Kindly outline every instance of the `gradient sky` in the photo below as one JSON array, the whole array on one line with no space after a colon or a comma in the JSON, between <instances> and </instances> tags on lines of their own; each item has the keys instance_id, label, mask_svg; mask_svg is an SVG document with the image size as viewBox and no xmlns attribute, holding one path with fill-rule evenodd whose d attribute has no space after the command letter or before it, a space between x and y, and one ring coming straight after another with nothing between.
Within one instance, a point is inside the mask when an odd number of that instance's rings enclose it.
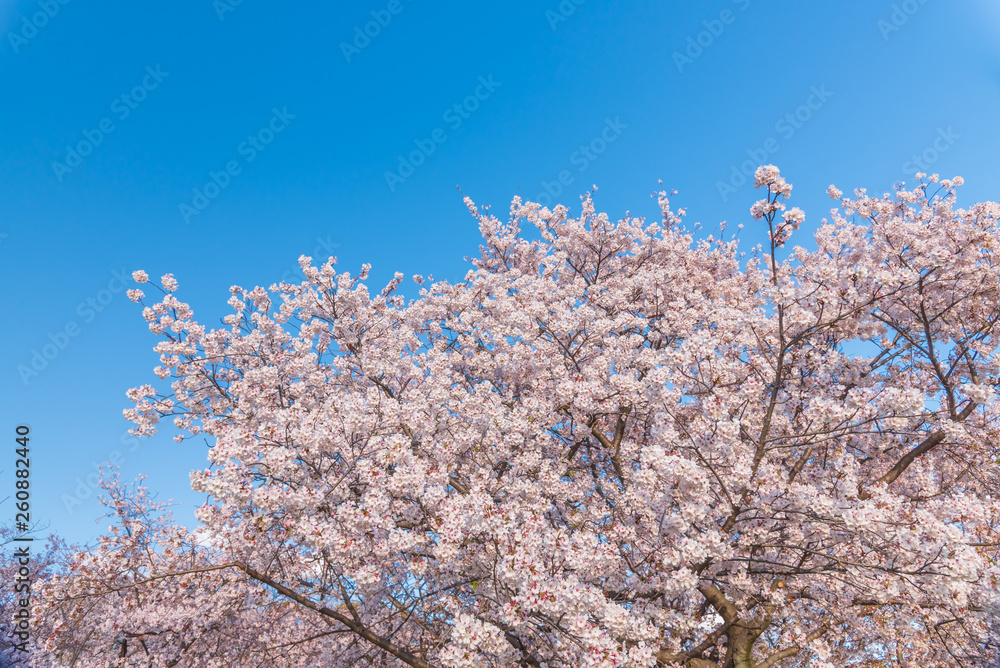
<instances>
[{"instance_id":1,"label":"gradient sky","mask_svg":"<svg viewBox=\"0 0 1000 668\"><path fill-rule=\"evenodd\" d=\"M464 3L411 0L286 4L225 0L95 4L76 0L0 0L0 272L0 313L0 434L9 454L0 457L0 498L13 494L15 425L31 425L33 516L72 541L91 541L104 527L86 476L117 452L125 479L144 473L160 497L183 501L175 515L188 524L199 499L188 488L188 471L205 466L205 441L172 442L170 429L142 442L124 439L127 388L154 381L155 338L121 288L115 273L174 274L200 322L212 325L227 313L228 286L265 284L296 276L298 255L338 256L342 270L373 264L371 284L380 288L396 271L458 281L467 269L463 257L478 253L478 228L463 206L461 192L504 213L515 193L532 200L562 189L557 199L579 211L579 195L598 184L597 206L617 218L625 212L655 216L658 179L707 231L724 221L748 224L741 236L748 246L765 239L747 213L756 193L740 179L741 164L775 163L795 186L791 201L809 216L794 241L811 248L811 232L830 207L826 186L882 193L921 170L966 178L959 204L1000 197L1000 5L993 0L851 0L835 3L748 0L600 2L596 0ZM12 498L0 510L12 517Z\"/></svg>"}]
</instances>

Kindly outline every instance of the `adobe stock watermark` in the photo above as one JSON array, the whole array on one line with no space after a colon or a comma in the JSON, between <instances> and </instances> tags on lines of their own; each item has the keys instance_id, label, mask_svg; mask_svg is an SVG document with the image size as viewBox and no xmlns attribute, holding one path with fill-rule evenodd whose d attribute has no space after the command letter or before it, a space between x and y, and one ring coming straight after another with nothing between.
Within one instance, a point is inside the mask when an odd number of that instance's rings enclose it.
<instances>
[{"instance_id":1,"label":"adobe stock watermark","mask_svg":"<svg viewBox=\"0 0 1000 668\"><path fill-rule=\"evenodd\" d=\"M355 26L351 42L341 41L339 47L347 63L351 62L353 57L359 54L370 45L372 40L379 36L384 28L388 27L394 17L402 12L406 8L401 0L389 0L385 8L371 11L372 20L360 25Z\"/></svg>"},{"instance_id":2,"label":"adobe stock watermark","mask_svg":"<svg viewBox=\"0 0 1000 668\"><path fill-rule=\"evenodd\" d=\"M15 54L19 53L21 46L27 43L37 35L39 30L43 29L60 11L62 6L68 5L71 0L39 0L38 4L39 10L32 13L30 17L22 16L20 30L16 32L12 31L8 32L7 38Z\"/></svg>"},{"instance_id":3,"label":"adobe stock watermark","mask_svg":"<svg viewBox=\"0 0 1000 668\"><path fill-rule=\"evenodd\" d=\"M215 10L220 21L224 21L226 14L236 10L234 9L241 4L243 0L213 0L213 8Z\"/></svg>"},{"instance_id":4,"label":"adobe stock watermark","mask_svg":"<svg viewBox=\"0 0 1000 668\"><path fill-rule=\"evenodd\" d=\"M586 144L580 145L569 157L568 162L577 168L576 173L582 173L620 137L623 131L630 127L617 116L613 119L605 118L605 124L599 134ZM540 184L543 190L538 193L533 201L547 207L552 205L565 188L573 184L576 177L570 169L562 169L551 182L543 180Z\"/></svg>"},{"instance_id":5,"label":"adobe stock watermark","mask_svg":"<svg viewBox=\"0 0 1000 668\"><path fill-rule=\"evenodd\" d=\"M76 485L72 494L66 493L61 494L61 500L68 514L72 515L76 508L83 505L90 497L101 491L100 485L102 468L107 468L107 464L119 468L126 460L126 453L132 453L139 449L140 443L139 437L131 435L127 429L118 440L122 449L114 449L110 452L107 462L103 465L93 460L90 464L95 470L84 477L77 477L74 481Z\"/></svg>"},{"instance_id":6,"label":"adobe stock watermark","mask_svg":"<svg viewBox=\"0 0 1000 668\"><path fill-rule=\"evenodd\" d=\"M770 156L780 150L781 146L776 137L772 136L766 139L759 148L751 148L746 150L748 158L740 163L731 165L729 178L725 181L719 180L716 184L719 194L724 202L751 178L758 166L770 163ZM826 88L825 84L810 87L810 94L802 104L779 118L774 125L775 131L779 133L783 140L790 140L834 94Z\"/></svg>"},{"instance_id":7,"label":"adobe stock watermark","mask_svg":"<svg viewBox=\"0 0 1000 668\"><path fill-rule=\"evenodd\" d=\"M69 346L72 339L80 335L83 325L90 324L108 307L118 294L123 292L131 279L123 267L122 271L112 270L112 277L104 287L77 305L75 312L78 318L66 322L62 328L48 334L46 343L31 350L29 363L17 365L17 372L25 387Z\"/></svg>"},{"instance_id":8,"label":"adobe stock watermark","mask_svg":"<svg viewBox=\"0 0 1000 668\"><path fill-rule=\"evenodd\" d=\"M696 35L687 37L685 50L681 51L674 51L672 55L673 61L679 73L683 73L685 67L691 64L702 55L706 49L710 48L723 33L727 27L735 22L737 15L733 10L727 8L720 11L717 17L712 19L703 21L704 30L699 31ZM740 11L744 11L751 5L751 0L732 0Z\"/></svg>"},{"instance_id":9,"label":"adobe stock watermark","mask_svg":"<svg viewBox=\"0 0 1000 668\"><path fill-rule=\"evenodd\" d=\"M94 129L85 128L82 132L83 138L74 145L67 145L65 157L62 162L54 160L51 165L57 180L61 183L66 175L72 172L83 163L83 159L92 154L97 147L117 128L112 117L105 117L99 121ZM145 69L146 73L141 82L128 91L115 98L110 105L110 110L119 121L124 121L148 97L149 93L156 89L170 73L161 71L160 64L155 69L149 65Z\"/></svg>"},{"instance_id":10,"label":"adobe stock watermark","mask_svg":"<svg viewBox=\"0 0 1000 668\"><path fill-rule=\"evenodd\" d=\"M585 0L562 0L555 10L546 10L545 17L553 31L557 30L558 25L568 20L580 5L584 4Z\"/></svg>"},{"instance_id":11,"label":"adobe stock watermark","mask_svg":"<svg viewBox=\"0 0 1000 668\"><path fill-rule=\"evenodd\" d=\"M425 163L429 156L433 154L439 145L447 141L448 135L443 127L437 127L426 138L413 140L416 147L405 156L397 155L397 168L393 171L384 171L384 177L391 192L395 192L397 186L414 174L417 168ZM452 131L457 131L468 118L480 107L481 103L490 98L502 82L494 81L492 73L486 77L480 76L476 87L472 94L449 107L442 113L442 119Z\"/></svg>"},{"instance_id":12,"label":"adobe stock watermark","mask_svg":"<svg viewBox=\"0 0 1000 668\"><path fill-rule=\"evenodd\" d=\"M901 171L910 176L917 172L929 172L932 165L945 153L950 149L961 136L955 133L950 126L946 129L938 128L937 135L931 144L918 154L915 154L901 166Z\"/></svg>"},{"instance_id":13,"label":"adobe stock watermark","mask_svg":"<svg viewBox=\"0 0 1000 668\"><path fill-rule=\"evenodd\" d=\"M902 2L892 5L892 10L888 19L879 19L876 24L883 37L883 40L887 42L892 34L900 30L920 8L928 2L928 0L903 0Z\"/></svg>"},{"instance_id":14,"label":"adobe stock watermark","mask_svg":"<svg viewBox=\"0 0 1000 668\"><path fill-rule=\"evenodd\" d=\"M281 109L273 108L272 115L267 124L238 144L236 154L243 157L228 160L219 172L209 171L208 180L202 187L193 188L193 197L190 204L183 202L179 204L179 212L185 223L189 223L193 216L200 215L221 192L230 185L232 179L242 173L243 165L251 163L289 124L297 116L288 112L287 107Z\"/></svg>"}]
</instances>

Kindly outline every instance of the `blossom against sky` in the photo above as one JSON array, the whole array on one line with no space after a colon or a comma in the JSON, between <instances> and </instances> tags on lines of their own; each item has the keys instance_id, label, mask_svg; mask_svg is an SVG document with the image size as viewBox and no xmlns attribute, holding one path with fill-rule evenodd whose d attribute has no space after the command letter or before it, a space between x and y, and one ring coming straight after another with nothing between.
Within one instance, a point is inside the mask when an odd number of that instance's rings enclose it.
<instances>
[{"instance_id":1,"label":"blossom against sky","mask_svg":"<svg viewBox=\"0 0 1000 668\"><path fill-rule=\"evenodd\" d=\"M276 6L226 0L96 7L73 1L0 1L0 120L0 266L3 272L0 384L4 430L28 422L34 436L33 479L37 517L74 541L95 536L94 464L118 463L125 478L147 472L152 490L185 501L177 516L188 523L201 497L188 490L187 473L205 463L206 442L173 443L167 430L141 442L127 434L125 390L145 382L156 357L140 309L127 298L133 269L173 275L204 323L223 318L232 283L249 287L302 277L297 257L338 255L340 267L354 271L370 262L373 284L385 284L395 273L426 276L459 280L482 240L463 203L463 194L505 212L513 196L579 209L579 196L598 184L598 209L655 216L659 179L706 233L725 219L748 246L767 240L750 215L755 167L775 163L796 187L794 204L806 213L795 242L806 245L830 207L827 186L879 194L919 172L966 176L962 204L997 198L1000 94L1000 10L987 0L813 3L716 0L704 3L575 1L474 3L385 0L342 6Z\"/></svg>"}]
</instances>

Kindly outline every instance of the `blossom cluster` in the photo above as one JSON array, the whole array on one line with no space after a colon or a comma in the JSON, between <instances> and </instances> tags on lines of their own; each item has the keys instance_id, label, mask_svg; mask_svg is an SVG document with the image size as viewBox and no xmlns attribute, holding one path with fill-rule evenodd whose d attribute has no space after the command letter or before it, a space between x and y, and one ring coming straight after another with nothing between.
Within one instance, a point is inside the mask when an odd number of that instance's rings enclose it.
<instances>
[{"instance_id":1,"label":"blossom cluster","mask_svg":"<svg viewBox=\"0 0 1000 668\"><path fill-rule=\"evenodd\" d=\"M157 343L159 383L130 390L136 434L152 434L167 417L183 435L208 438L208 466L191 474L191 487L208 498L196 513L201 529L190 533L161 518L145 491L108 486L116 527L96 550L79 552L46 588L41 616L51 656L76 658L78 666L221 665L600 666L727 666L971 665L996 658L1000 458L997 339L1000 316L1000 205L990 202L957 208L958 178L942 181L943 193L928 195L926 181L881 197L827 190L838 205L815 231L815 248L777 252L806 221L801 208L785 209L792 187L772 164L754 174L763 196L749 211L770 242L748 259L733 241L694 238L664 191L658 195L663 219L609 218L586 195L578 215L515 198L505 221L466 201L483 235L481 251L460 283L415 276L416 296L404 300L400 273L383 288L369 289L367 265L356 275L302 256L304 282L249 289L233 285L222 328L199 325L169 273L156 286L164 295L142 313Z\"/></svg>"}]
</instances>

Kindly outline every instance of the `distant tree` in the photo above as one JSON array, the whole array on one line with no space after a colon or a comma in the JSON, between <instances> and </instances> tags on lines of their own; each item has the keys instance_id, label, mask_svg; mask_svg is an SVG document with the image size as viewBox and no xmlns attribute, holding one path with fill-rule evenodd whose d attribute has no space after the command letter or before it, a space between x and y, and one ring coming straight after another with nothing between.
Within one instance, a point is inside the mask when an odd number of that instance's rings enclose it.
<instances>
[{"instance_id":1,"label":"distant tree","mask_svg":"<svg viewBox=\"0 0 1000 668\"><path fill-rule=\"evenodd\" d=\"M30 532L18 532L6 523L0 526L0 668L32 667L32 658L38 656L37 623L33 616L37 599L35 584L54 575L62 562L67 559L67 549L63 541L55 536L44 538L38 535L43 528L34 524ZM21 620L14 617L21 610L20 601L28 600L29 629L27 641L14 634L22 629L15 628ZM26 546L29 553L28 564L29 574L27 578L21 576L21 558L16 553ZM18 536L30 536L33 541L14 541Z\"/></svg>"},{"instance_id":2,"label":"distant tree","mask_svg":"<svg viewBox=\"0 0 1000 668\"><path fill-rule=\"evenodd\" d=\"M119 524L97 549L75 555L69 576L50 579L42 608L51 665L101 666L681 666L697 668L972 666L995 661L1000 535L997 323L1000 318L1000 205L990 202L957 209L955 190L963 182L919 175L916 188L878 197L827 191L840 204L815 232L816 250L783 249L805 214L784 204L792 189L773 166L764 166L754 176L765 196L750 211L770 240L745 259L735 240L693 239L661 191L662 221L628 217L614 223L585 196L579 217L515 199L506 223L466 201L483 234L481 253L461 283L424 281L411 302L396 294L402 275L372 297L366 284L368 265L356 277L300 257L307 282L246 290L234 285L224 328L209 330L195 322L169 274L161 280L164 297L143 310L162 359L155 375L173 382L167 395L148 385L130 391L138 434L152 434L162 416L192 435L210 435L209 468L191 473L192 488L211 497L196 513L203 527L193 534L161 517L143 491L109 486ZM534 240L520 232L523 221L538 228Z\"/></svg>"}]
</instances>

